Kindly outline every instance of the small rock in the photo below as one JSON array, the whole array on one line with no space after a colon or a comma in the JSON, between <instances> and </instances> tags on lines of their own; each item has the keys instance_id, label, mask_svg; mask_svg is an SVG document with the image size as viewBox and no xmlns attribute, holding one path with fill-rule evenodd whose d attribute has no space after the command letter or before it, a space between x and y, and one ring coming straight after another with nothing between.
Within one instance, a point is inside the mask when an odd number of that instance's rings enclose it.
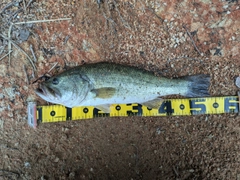
<instances>
[{"instance_id":1,"label":"small rock","mask_svg":"<svg viewBox=\"0 0 240 180\"><path fill-rule=\"evenodd\" d=\"M0 67L0 76L6 76L7 70L7 65L3 64L1 64Z\"/></svg>"},{"instance_id":2,"label":"small rock","mask_svg":"<svg viewBox=\"0 0 240 180\"><path fill-rule=\"evenodd\" d=\"M237 174L237 180L240 180L240 174Z\"/></svg>"},{"instance_id":3,"label":"small rock","mask_svg":"<svg viewBox=\"0 0 240 180\"><path fill-rule=\"evenodd\" d=\"M236 83L235 83L238 88L240 88L240 76L236 78Z\"/></svg>"},{"instance_id":4,"label":"small rock","mask_svg":"<svg viewBox=\"0 0 240 180\"><path fill-rule=\"evenodd\" d=\"M15 88L7 87L9 88L5 88L5 92L8 97L10 100L14 100L15 98Z\"/></svg>"},{"instance_id":5,"label":"small rock","mask_svg":"<svg viewBox=\"0 0 240 180\"><path fill-rule=\"evenodd\" d=\"M25 162L24 165L26 168L30 168L30 163L29 162Z\"/></svg>"},{"instance_id":6,"label":"small rock","mask_svg":"<svg viewBox=\"0 0 240 180\"><path fill-rule=\"evenodd\" d=\"M82 46L84 51L89 51L92 47L92 46L88 41L84 40L83 39Z\"/></svg>"},{"instance_id":7,"label":"small rock","mask_svg":"<svg viewBox=\"0 0 240 180\"><path fill-rule=\"evenodd\" d=\"M41 176L41 180L47 180L46 176Z\"/></svg>"},{"instance_id":8,"label":"small rock","mask_svg":"<svg viewBox=\"0 0 240 180\"><path fill-rule=\"evenodd\" d=\"M59 158L57 157L54 161L55 163L59 162Z\"/></svg>"},{"instance_id":9,"label":"small rock","mask_svg":"<svg viewBox=\"0 0 240 180\"><path fill-rule=\"evenodd\" d=\"M189 169L189 172L193 173L194 171L194 169Z\"/></svg>"},{"instance_id":10,"label":"small rock","mask_svg":"<svg viewBox=\"0 0 240 180\"><path fill-rule=\"evenodd\" d=\"M21 29L19 33L21 34L19 36L20 40L25 41L27 41L30 34L30 32L29 31L25 29Z\"/></svg>"},{"instance_id":11,"label":"small rock","mask_svg":"<svg viewBox=\"0 0 240 180\"><path fill-rule=\"evenodd\" d=\"M74 178L75 176L75 172L72 172L69 174L69 178Z\"/></svg>"}]
</instances>

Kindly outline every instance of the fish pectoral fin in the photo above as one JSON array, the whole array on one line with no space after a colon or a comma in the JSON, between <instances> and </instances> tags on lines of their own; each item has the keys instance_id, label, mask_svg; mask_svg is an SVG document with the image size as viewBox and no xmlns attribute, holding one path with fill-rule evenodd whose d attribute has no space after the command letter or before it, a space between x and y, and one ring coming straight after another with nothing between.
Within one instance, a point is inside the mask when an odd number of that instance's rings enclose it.
<instances>
[{"instance_id":1,"label":"fish pectoral fin","mask_svg":"<svg viewBox=\"0 0 240 180\"><path fill-rule=\"evenodd\" d=\"M110 113L110 105L109 104L105 104L103 105L99 105L94 107L104 112L105 113Z\"/></svg>"},{"instance_id":2,"label":"fish pectoral fin","mask_svg":"<svg viewBox=\"0 0 240 180\"><path fill-rule=\"evenodd\" d=\"M141 104L150 108L157 109L160 107L164 100L165 99L159 98L154 99L143 103Z\"/></svg>"},{"instance_id":3,"label":"fish pectoral fin","mask_svg":"<svg viewBox=\"0 0 240 180\"><path fill-rule=\"evenodd\" d=\"M103 87L105 88L93 89L92 92L95 93L97 98L101 98L104 99L110 98L115 94L116 90L115 88L109 87Z\"/></svg>"}]
</instances>

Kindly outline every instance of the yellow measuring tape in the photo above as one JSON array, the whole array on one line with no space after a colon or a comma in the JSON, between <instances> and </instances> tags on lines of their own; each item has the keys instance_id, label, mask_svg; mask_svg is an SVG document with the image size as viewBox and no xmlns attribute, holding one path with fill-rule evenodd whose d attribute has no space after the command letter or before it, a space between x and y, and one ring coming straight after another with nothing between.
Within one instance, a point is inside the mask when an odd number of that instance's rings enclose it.
<instances>
[{"instance_id":1,"label":"yellow measuring tape","mask_svg":"<svg viewBox=\"0 0 240 180\"><path fill-rule=\"evenodd\" d=\"M97 117L103 117L136 116L175 116L190 115L211 114L234 113L239 113L239 96L227 96L225 97L210 97L200 98L178 99L165 99L161 105L158 109L149 109L148 107L138 104L114 104L110 106L110 113L106 113L93 107L94 106L80 107L68 108L64 106L60 105L55 105L37 106L36 103L32 102L28 104L28 122L31 126L36 127L37 123L35 122L46 123L55 122L59 122L71 120L76 120L89 119Z\"/></svg>"}]
</instances>

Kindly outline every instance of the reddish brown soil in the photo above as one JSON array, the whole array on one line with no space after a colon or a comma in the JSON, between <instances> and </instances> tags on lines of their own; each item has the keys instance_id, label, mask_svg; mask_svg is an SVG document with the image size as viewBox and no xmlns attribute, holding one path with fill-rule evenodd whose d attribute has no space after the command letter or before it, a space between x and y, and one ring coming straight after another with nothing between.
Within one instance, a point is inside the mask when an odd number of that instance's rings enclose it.
<instances>
[{"instance_id":1,"label":"reddish brown soil","mask_svg":"<svg viewBox=\"0 0 240 180\"><path fill-rule=\"evenodd\" d=\"M219 1L199 0L193 2L189 0L181 1L133 1L121 1L111 0L105 1L98 6L97 0L65 1L37 1L31 4L26 12L22 12L30 20L54 19L68 17L72 19L68 21L59 21L34 24L31 35L28 40L20 44L21 48L30 55L29 45L32 44L37 58L35 77L32 76L32 67L24 54L13 47L10 66L7 57L0 61L0 67L0 156L0 179L129 179L235 179L240 180L240 116L230 114L175 117L148 117L100 118L63 123L40 124L36 129L30 128L27 123L26 107L29 100L35 100L40 104L48 104L35 95L34 90L38 84L28 84L23 69L25 64L30 82L47 72L57 61L59 68L52 70L49 74L54 74L67 68L86 63L106 61L141 67L168 77L175 77L203 73L211 75L211 83L210 92L212 96L236 95L237 89L234 84L234 78L240 74L240 5L238 1L229 0ZM0 4L1 10L9 1L5 0Z\"/></svg>"}]
</instances>

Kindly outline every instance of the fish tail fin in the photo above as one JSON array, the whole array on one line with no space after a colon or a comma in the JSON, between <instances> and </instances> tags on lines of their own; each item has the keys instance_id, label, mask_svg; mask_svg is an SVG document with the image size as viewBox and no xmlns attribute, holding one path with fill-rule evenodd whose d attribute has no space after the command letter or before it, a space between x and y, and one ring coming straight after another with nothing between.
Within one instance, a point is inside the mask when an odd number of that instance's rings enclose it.
<instances>
[{"instance_id":1,"label":"fish tail fin","mask_svg":"<svg viewBox=\"0 0 240 180\"><path fill-rule=\"evenodd\" d=\"M205 97L210 95L208 90L210 83L210 76L208 75L200 74L202 75L197 75L185 77L185 79L189 82L187 94L186 92L185 96L188 97Z\"/></svg>"}]
</instances>

